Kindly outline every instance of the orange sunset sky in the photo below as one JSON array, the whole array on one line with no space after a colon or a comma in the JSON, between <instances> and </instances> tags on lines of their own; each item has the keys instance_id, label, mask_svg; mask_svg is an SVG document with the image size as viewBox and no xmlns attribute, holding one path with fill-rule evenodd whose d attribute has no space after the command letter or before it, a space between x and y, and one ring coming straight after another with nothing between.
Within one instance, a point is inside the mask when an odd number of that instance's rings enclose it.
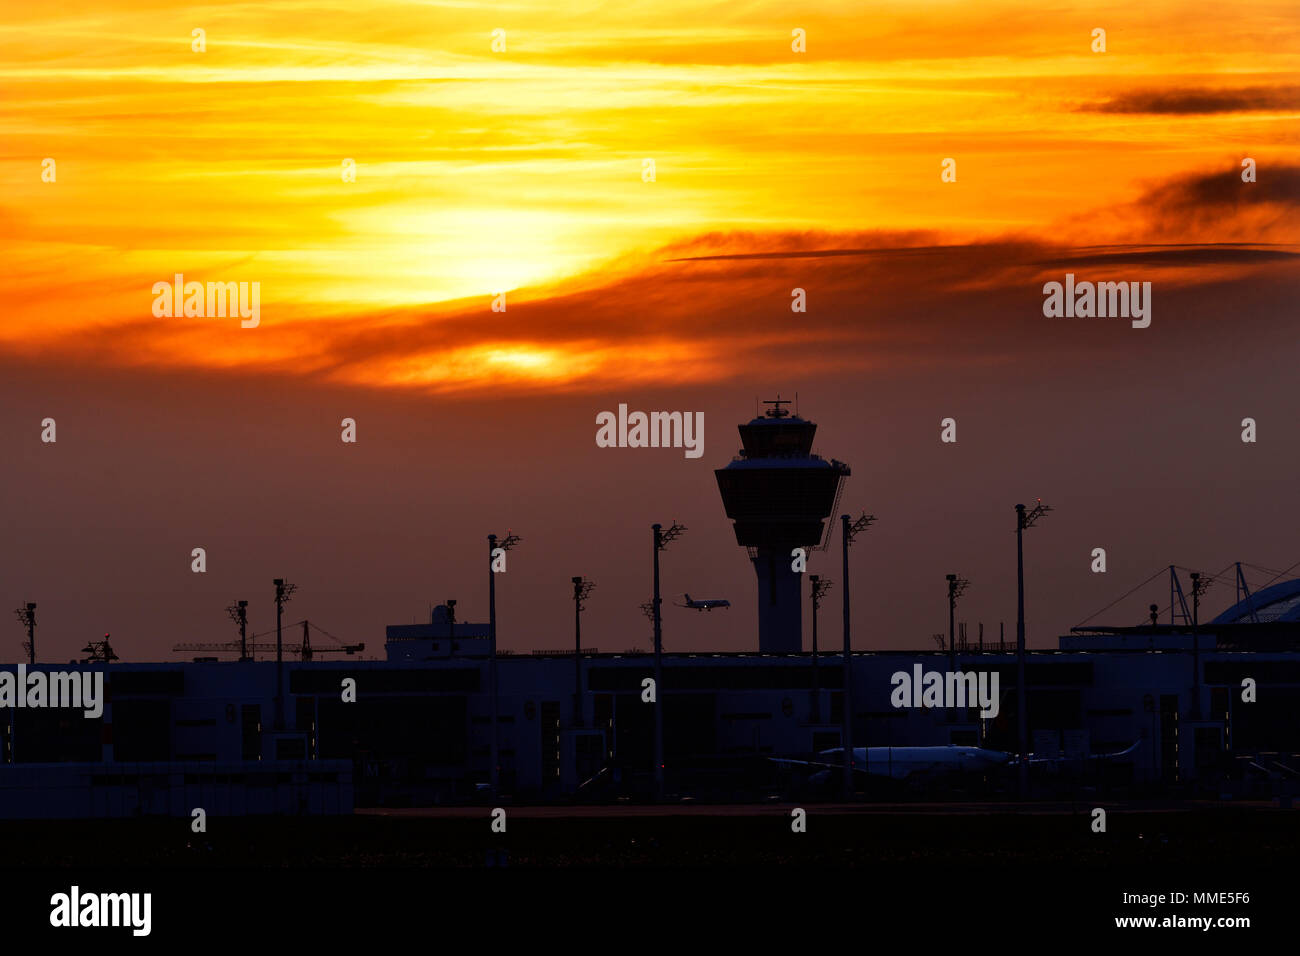
<instances>
[{"instance_id":1,"label":"orange sunset sky","mask_svg":"<svg viewBox=\"0 0 1300 956\"><path fill-rule=\"evenodd\" d=\"M855 465L846 504L894 515L890 558L865 567L872 588L919 600L954 562L987 563L976 542L1028 494L1074 496L1080 539L1045 553L1041 643L1135 581L1069 579L1100 516L1136 494L1131 463L1169 452L1179 475L1205 453L1169 436L1191 401L1227 435L1254 408L1274 411L1260 495L1239 495L1244 475L1230 464L1168 501L1167 526L1142 527L1134 511L1115 521L1136 576L1176 559L1159 546L1206 491L1260 507L1294 475L1283 369L1293 376L1300 194L1300 4L907 2L715 3L238 2L188 6L154 0L54 4L5 3L0 13L0 329L9 538L31 543L0 556L0 584L42 598L69 646L114 624L139 655L158 653L203 610L202 637L226 634L208 608L276 570L219 571L260 554L305 569L285 538L316 539L315 591L338 594L321 622L370 638L458 585L468 597L480 578L408 532L426 485L446 469L450 436L429 430L429 408L458 415L455 458L461 464L512 449L514 468L537 486L451 476L433 492L456 514L432 520L449 539L475 547L488 530L547 527L530 560L559 576L516 592L557 623L533 643L561 644L567 576L605 566L610 604L593 607L593 628L641 630L644 560L615 558L651 522L699 512L694 590L733 598L732 631L683 631L727 648L751 645L753 576L725 526L710 472L735 452L734 428L768 392L800 390L826 451ZM708 411L707 452L700 463L596 453L593 415L620 402ZM1043 319L1041 285L1070 271L1155 284L1153 327ZM260 282L260 321L154 316L152 285L180 273L189 281ZM1204 544L1205 561L1291 562L1265 511L1216 517L1225 536ZM876 642L916 646L947 622L938 598L928 621L864 595L866 617L893 632ZM152 557L229 533L231 550L196 594L185 563ZM998 515L953 533L945 554L917 496ZM1004 424L1025 409L1072 428L1069 440L1036 436L1045 471ZM336 474L337 420L363 406L363 468ZM937 421L972 404L961 469L938 459ZM972 618L1008 619L1005 567L972 596ZM581 534L611 548L580 560L577 544L556 543L578 501L594 509ZM365 501L377 493L394 503L320 531L334 500ZM149 591L137 577L171 567L166 612L142 622ZM55 607L71 548L97 583ZM239 494L245 462L296 478ZM34 422L58 409L60 461L43 452ZM232 431L276 407L295 425L275 433ZM1118 463L1079 488L1071 454ZM332 572L319 541L346 540L352 566ZM791 288L807 289L808 313L790 313ZM190 455L170 473L159 444ZM131 429L146 421L164 437L151 444ZM1241 182L1243 158L1257 163L1257 182ZM791 51L793 29L806 31L806 52ZM1094 28L1106 30L1106 52L1092 52ZM610 512L630 496L646 513ZM947 157L956 160L956 182L940 181ZM328 453L303 435L327 430Z\"/></svg>"},{"instance_id":2,"label":"orange sunset sky","mask_svg":"<svg viewBox=\"0 0 1300 956\"><path fill-rule=\"evenodd\" d=\"M1229 171L1247 154L1269 171L1294 158L1300 102L1300 9L1294 2L1251 5L1249 16L1220 3L1092 4L1052 8L1014 3L477 4L453 3L7 4L0 22L6 298L0 348L19 354L82 355L100 364L291 369L342 382L451 390L514 382L563 388L621 379L634 348L648 380L715 380L714 338L646 331L613 339L553 317L540 325L527 321L528 303L664 267L663 247L752 252L793 244L843 246L839 233L927 233L890 244L953 243L1015 235L1086 245L1138 237L1163 241L1294 240L1294 226L1267 212L1248 229L1163 232L1133 201L1178 176ZM262 326L158 320L150 314L152 284L182 272L189 280L260 281ZM414 349L347 354L358 327L395 336L463 314L474 318ZM507 322L487 309L499 289L521 317ZM940 183L940 160L957 159L957 183ZM1107 29L1106 53L1091 52L1093 28ZM807 52L791 52L792 29L806 30ZM41 182L43 158L56 160L57 182ZM342 182L342 159L356 160L356 183ZM206 53L192 51L192 29L205 30ZM655 159L656 182L642 182L643 159ZM505 29L505 51L492 52L492 30ZM727 292L744 312L744 287Z\"/></svg>"}]
</instances>

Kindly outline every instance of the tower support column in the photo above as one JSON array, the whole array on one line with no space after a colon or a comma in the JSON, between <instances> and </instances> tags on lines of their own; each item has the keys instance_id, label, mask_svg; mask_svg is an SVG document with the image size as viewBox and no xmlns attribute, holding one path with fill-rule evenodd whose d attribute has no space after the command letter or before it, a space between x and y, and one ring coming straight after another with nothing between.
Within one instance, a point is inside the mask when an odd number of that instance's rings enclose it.
<instances>
[{"instance_id":1,"label":"tower support column","mask_svg":"<svg viewBox=\"0 0 1300 956\"><path fill-rule=\"evenodd\" d=\"M761 653L798 653L802 651L802 614L801 599L802 573L792 570L791 548L759 548L752 559L758 582L759 624L759 649Z\"/></svg>"}]
</instances>

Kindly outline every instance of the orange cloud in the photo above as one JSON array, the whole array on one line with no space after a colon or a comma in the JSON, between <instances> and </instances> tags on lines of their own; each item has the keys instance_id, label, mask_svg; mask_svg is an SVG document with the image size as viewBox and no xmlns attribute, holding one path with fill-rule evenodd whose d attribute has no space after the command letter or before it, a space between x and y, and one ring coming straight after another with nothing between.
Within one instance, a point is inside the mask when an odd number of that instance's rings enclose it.
<instances>
[{"instance_id":1,"label":"orange cloud","mask_svg":"<svg viewBox=\"0 0 1300 956\"><path fill-rule=\"evenodd\" d=\"M1294 243L1285 157L1294 146L1280 116L1294 101L1300 28L1282 3L1252 9L1277 27L1264 37L1230 11L1171 2L1067 9L1049 21L1017 4L888 3L867 19L855 3L833 2L799 17L777 2L708 8L636 4L577 11L479 4L313 3L180 9L153 1L75 2L53 10L35 7L0 12L0 123L6 131L0 247L6 266L0 352L55 361L312 376L327 381L421 390L586 389L610 382L721 381L790 360L863 369L964 338L936 323L988 309L986 327L1023 312L1043 262L1077 260L1084 245L1108 245L1115 267L1159 268L1177 284L1238 280L1288 267L1262 249L1207 254L1131 249L1131 243ZM198 281L259 281L264 321L256 331L218 320L154 319L149 288L179 273ZM1260 182L1235 190L1237 150L1260 162ZM1092 55L1087 41L1096 23L1111 24L1111 53ZM809 313L789 312L791 287L809 289ZM791 28L807 30L807 53L790 50ZM940 160L956 159L957 182L940 181ZM498 291L508 291L507 313L487 309ZM491 30L507 30L506 50L491 50ZM193 28L206 30L206 51L191 50ZM57 181L42 181L43 159L57 163ZM655 181L642 181L643 160L655 160ZM356 182L341 176L345 158L356 162Z\"/></svg>"}]
</instances>

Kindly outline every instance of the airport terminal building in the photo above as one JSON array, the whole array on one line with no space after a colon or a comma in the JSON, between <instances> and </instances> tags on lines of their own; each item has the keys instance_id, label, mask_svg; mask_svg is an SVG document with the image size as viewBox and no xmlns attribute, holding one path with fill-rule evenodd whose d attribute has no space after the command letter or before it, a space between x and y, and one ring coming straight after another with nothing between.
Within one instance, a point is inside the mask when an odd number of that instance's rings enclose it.
<instances>
[{"instance_id":1,"label":"airport terminal building","mask_svg":"<svg viewBox=\"0 0 1300 956\"><path fill-rule=\"evenodd\" d=\"M71 665L105 670L107 701L99 718L59 709L10 708L4 713L0 791L6 816L187 815L191 806L220 806L233 813L347 813L355 806L415 806L474 801L491 778L491 667L484 625L458 624L453 639L441 606L429 624L388 627L387 661L128 663ZM1286 782L1300 746L1300 579L1267 588L1199 628L1199 653L1186 627L1102 628L1061 638L1059 650L1026 654L1027 737L1035 757L1055 757L1087 779L1097 768L1087 757L1136 749L1105 764L1107 784L1134 789L1208 787L1219 793ZM499 791L517 800L564 800L586 791L604 795L644 793L653 768L653 704L643 701L644 681L653 674L653 654L582 654L501 654L497 656ZM737 799L754 787L753 769L768 757L812 754L841 745L844 663L840 654L664 654L662 686L664 771L671 793ZM860 652L852 655L852 745L878 747L965 745L1017 752L1017 654L997 645L956 654L957 670L997 675L997 716L980 718L979 707L894 707L894 674L949 670L944 652ZM355 680L355 702L342 699L348 678Z\"/></svg>"}]
</instances>

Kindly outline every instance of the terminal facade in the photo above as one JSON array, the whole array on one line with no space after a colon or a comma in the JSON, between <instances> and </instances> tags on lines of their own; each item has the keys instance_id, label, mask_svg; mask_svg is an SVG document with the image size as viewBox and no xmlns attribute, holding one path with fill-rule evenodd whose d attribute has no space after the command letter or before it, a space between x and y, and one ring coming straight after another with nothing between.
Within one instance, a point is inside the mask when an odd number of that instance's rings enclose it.
<instances>
[{"instance_id":1,"label":"terminal facade","mask_svg":"<svg viewBox=\"0 0 1300 956\"><path fill-rule=\"evenodd\" d=\"M70 815L82 815L82 802L104 813L188 812L186 787L214 787L232 807L260 812L348 812L354 806L422 806L480 800L490 776L491 698L485 624L456 623L453 637L441 606L428 624L388 627L387 661L126 663L80 665L105 668L107 703L98 719L59 709L10 709L4 714L0 787L10 790L9 815L41 803L40 790L71 789ZM1300 656L1295 649L1300 580L1264 590L1199 629L1199 651L1193 655L1190 628L1163 626L1103 629L1061 638L1059 650L1026 654L1029 749L1084 781L1139 791L1198 788L1224 793L1282 778L1300 746ZM841 654L664 654L659 701L663 709L666 777L670 792L702 798L753 798L768 757L809 756L840 745L843 662ZM643 701L643 681L653 673L652 654L583 654L576 694L573 654L498 655L498 735L501 795L520 800L612 799L645 793L653 762L653 706ZM946 652L855 652L852 657L854 747L968 745L1015 753L1017 749L1016 654L997 647L957 653L958 671L998 673L998 716L981 720L977 708L894 708L890 700L894 672L949 670ZM88 779L116 797L80 796ZM1091 757L1124 751L1139 746L1101 768ZM343 701L346 678L356 680L356 702ZM276 700L277 666L282 668L283 699Z\"/></svg>"}]
</instances>

